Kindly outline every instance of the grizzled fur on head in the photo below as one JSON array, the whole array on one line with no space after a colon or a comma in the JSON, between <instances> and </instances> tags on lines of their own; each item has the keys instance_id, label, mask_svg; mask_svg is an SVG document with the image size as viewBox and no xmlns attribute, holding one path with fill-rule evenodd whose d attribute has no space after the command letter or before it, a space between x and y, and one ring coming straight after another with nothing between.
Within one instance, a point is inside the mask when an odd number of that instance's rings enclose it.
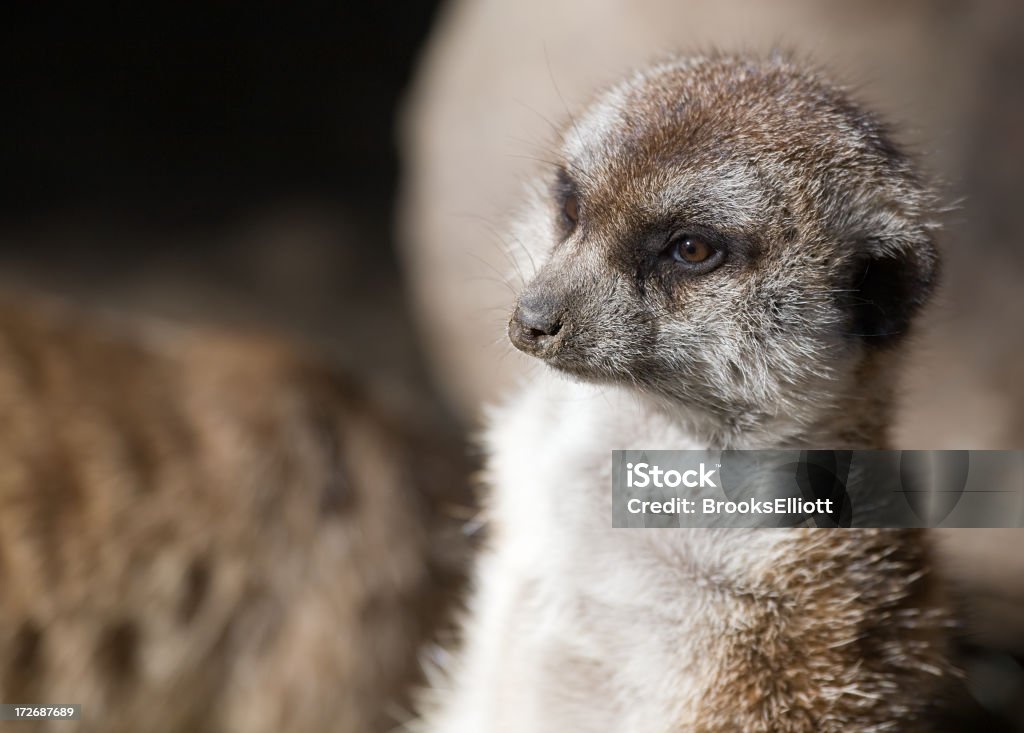
<instances>
[{"instance_id":1,"label":"grizzled fur on head","mask_svg":"<svg viewBox=\"0 0 1024 733\"><path fill-rule=\"evenodd\" d=\"M938 258L931 236L932 196L876 118L853 103L843 91L786 59L716 55L670 60L639 73L603 93L563 128L556 171L534 190L516 235L541 256L538 272L521 294L509 328L516 345L560 370L588 380L630 384L688 410L716 443L771 435L777 441L804 439L867 393L865 380L873 380L883 403L892 395L885 368L935 282ZM695 266L673 256L686 237L713 254Z\"/></svg>"}]
</instances>

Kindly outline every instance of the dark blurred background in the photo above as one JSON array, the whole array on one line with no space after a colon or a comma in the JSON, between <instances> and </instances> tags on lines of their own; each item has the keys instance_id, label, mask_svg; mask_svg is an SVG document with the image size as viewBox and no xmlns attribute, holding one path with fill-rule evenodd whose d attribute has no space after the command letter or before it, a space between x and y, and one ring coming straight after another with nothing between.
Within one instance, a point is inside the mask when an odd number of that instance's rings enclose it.
<instances>
[{"instance_id":1,"label":"dark blurred background","mask_svg":"<svg viewBox=\"0 0 1024 733\"><path fill-rule=\"evenodd\" d=\"M94 6L76 12L40 5L16 18L9 7L0 49L0 86L5 110L0 123L0 284L54 292L83 303L172 318L274 329L311 341L356 371L374 373L388 390L425 392L413 335L406 320L392 245L391 207L398 168L393 119L432 19L436 3L399 1L390 3L334 3L313 9L287 4L208 3L184 11L181 6Z\"/></svg>"}]
</instances>

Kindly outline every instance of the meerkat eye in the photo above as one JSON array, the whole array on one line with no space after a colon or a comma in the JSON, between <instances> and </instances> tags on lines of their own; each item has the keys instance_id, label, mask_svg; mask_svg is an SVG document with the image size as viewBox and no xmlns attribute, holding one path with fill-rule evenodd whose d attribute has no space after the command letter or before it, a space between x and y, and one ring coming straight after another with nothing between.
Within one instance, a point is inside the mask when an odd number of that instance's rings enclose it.
<instances>
[{"instance_id":1,"label":"meerkat eye","mask_svg":"<svg viewBox=\"0 0 1024 733\"><path fill-rule=\"evenodd\" d=\"M697 264L707 261L714 253L714 249L705 241L695 236L689 235L684 235L673 240L672 247L672 256L677 261L692 264Z\"/></svg>"},{"instance_id":2,"label":"meerkat eye","mask_svg":"<svg viewBox=\"0 0 1024 733\"><path fill-rule=\"evenodd\" d=\"M554 199L558 213L560 226L563 236L567 236L575 230L578 224L580 215L580 202L577 187L575 182L564 168L559 168L553 189Z\"/></svg>"},{"instance_id":3,"label":"meerkat eye","mask_svg":"<svg viewBox=\"0 0 1024 733\"><path fill-rule=\"evenodd\" d=\"M579 215L579 201L576 192L570 192L565 198L563 208L564 216L573 227L578 223Z\"/></svg>"},{"instance_id":4,"label":"meerkat eye","mask_svg":"<svg viewBox=\"0 0 1024 733\"><path fill-rule=\"evenodd\" d=\"M717 246L712 244L704 237L690 233L684 233L671 237L664 253L677 265L682 265L685 269L694 274L702 274L710 271L719 265L724 259L724 250Z\"/></svg>"}]
</instances>

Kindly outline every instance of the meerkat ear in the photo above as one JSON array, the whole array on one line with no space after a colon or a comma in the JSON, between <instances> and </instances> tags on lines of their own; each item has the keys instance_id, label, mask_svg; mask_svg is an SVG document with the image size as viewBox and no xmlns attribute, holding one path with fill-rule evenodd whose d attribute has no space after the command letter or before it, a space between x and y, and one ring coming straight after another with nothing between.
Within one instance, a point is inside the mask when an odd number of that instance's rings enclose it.
<instances>
[{"instance_id":1,"label":"meerkat ear","mask_svg":"<svg viewBox=\"0 0 1024 733\"><path fill-rule=\"evenodd\" d=\"M914 318L933 292L938 278L939 262L937 250L929 234L924 233L913 241L872 240L865 243L864 253L853 259L848 303L852 318L852 333L862 337L868 347L885 347L897 343L909 330Z\"/></svg>"}]
</instances>

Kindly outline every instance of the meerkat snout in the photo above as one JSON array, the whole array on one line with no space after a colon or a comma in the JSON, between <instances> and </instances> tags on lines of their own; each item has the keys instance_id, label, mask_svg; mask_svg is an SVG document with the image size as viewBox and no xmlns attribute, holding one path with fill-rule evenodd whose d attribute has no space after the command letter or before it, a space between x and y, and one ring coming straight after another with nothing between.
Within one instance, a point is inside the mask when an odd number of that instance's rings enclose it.
<instances>
[{"instance_id":1,"label":"meerkat snout","mask_svg":"<svg viewBox=\"0 0 1024 733\"><path fill-rule=\"evenodd\" d=\"M508 328L514 346L562 371L589 381L629 384L712 413L719 422L817 413L856 389L856 374L899 342L932 289L938 260L931 234L932 195L877 118L850 101L842 90L781 58L752 65L730 57L711 57L656 65L598 96L562 133L553 175L537 187L518 226L517 239L531 244L540 269L521 295Z\"/></svg>"},{"instance_id":2,"label":"meerkat snout","mask_svg":"<svg viewBox=\"0 0 1024 733\"><path fill-rule=\"evenodd\" d=\"M523 352L535 356L548 356L556 353L564 339L563 324L564 303L555 293L538 288L527 291L520 295L508 326L509 337L513 344Z\"/></svg>"}]
</instances>

